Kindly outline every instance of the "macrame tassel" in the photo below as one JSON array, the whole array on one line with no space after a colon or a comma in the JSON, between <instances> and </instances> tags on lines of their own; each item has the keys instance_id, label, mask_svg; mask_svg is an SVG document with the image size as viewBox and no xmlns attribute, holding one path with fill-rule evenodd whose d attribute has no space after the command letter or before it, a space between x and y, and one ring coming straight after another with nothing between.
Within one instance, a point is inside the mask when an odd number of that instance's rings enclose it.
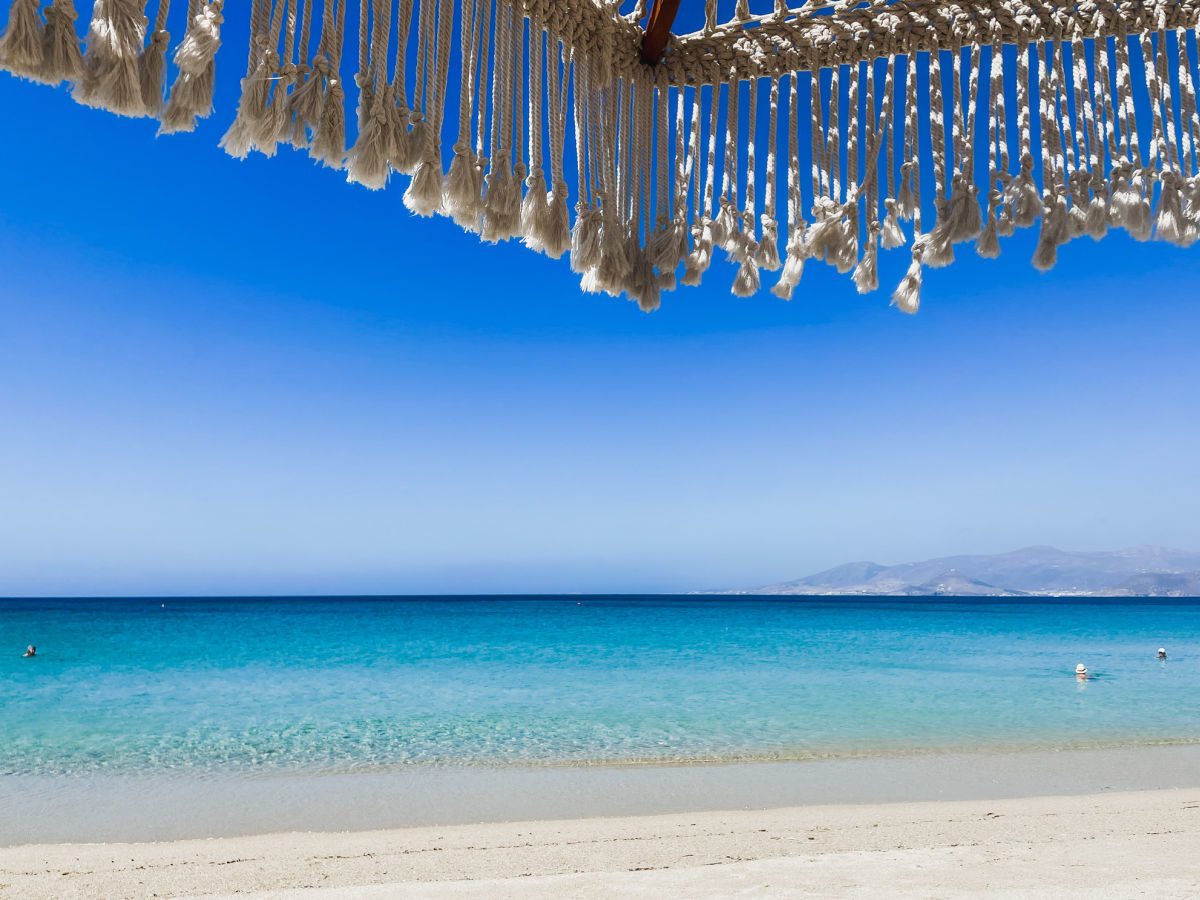
<instances>
[{"instance_id":1,"label":"macrame tassel","mask_svg":"<svg viewBox=\"0 0 1200 900\"><path fill-rule=\"evenodd\" d=\"M923 269L922 260L926 245L925 237L921 236L914 241L912 251L912 260L905 276L893 294L891 304L906 313L915 314L919 309L921 296L922 276Z\"/></svg>"},{"instance_id":2,"label":"macrame tassel","mask_svg":"<svg viewBox=\"0 0 1200 900\"><path fill-rule=\"evenodd\" d=\"M732 287L733 295L747 298L757 293L762 284L757 261L761 243L756 240L756 221L755 214L757 198L756 191L756 129L759 89L757 79L751 79L749 83L750 99L749 105L745 170L745 198L740 225L735 241L734 261L739 263L739 270Z\"/></svg>"},{"instance_id":3,"label":"macrame tassel","mask_svg":"<svg viewBox=\"0 0 1200 900\"><path fill-rule=\"evenodd\" d=\"M256 134L262 131L262 124L267 115L270 85L264 65L242 79L241 85L242 91L234 121L219 142L219 146L232 157L244 160L256 146Z\"/></svg>"},{"instance_id":4,"label":"macrame tassel","mask_svg":"<svg viewBox=\"0 0 1200 900\"><path fill-rule=\"evenodd\" d=\"M803 228L795 228L786 248L786 257L779 280L772 288L772 294L786 301L791 301L795 289L802 277L807 254L803 239Z\"/></svg>"},{"instance_id":5,"label":"macrame tassel","mask_svg":"<svg viewBox=\"0 0 1200 900\"><path fill-rule=\"evenodd\" d=\"M1008 177L1008 153L1005 115L1003 66L1003 47L995 42L990 49L991 55L988 99L985 105L988 118L986 129L988 178L987 202L983 228L976 242L976 252L981 258L994 259L1000 255L999 235L1000 231L999 215L1002 209L1007 213L1007 208L1002 206L1004 185Z\"/></svg>"},{"instance_id":6,"label":"macrame tassel","mask_svg":"<svg viewBox=\"0 0 1200 900\"><path fill-rule=\"evenodd\" d=\"M295 97L311 80L314 73L308 56L311 43L312 18L315 14L315 0L292 0L284 37L284 56L279 81L276 86L273 106L276 110L275 120L279 123L279 130L275 137L276 143L298 149L309 147L308 122L298 112L300 104L309 102L307 96L298 101ZM322 32L318 42L318 53L325 46L324 36ZM297 35L297 15L299 20L299 31Z\"/></svg>"},{"instance_id":7,"label":"macrame tassel","mask_svg":"<svg viewBox=\"0 0 1200 900\"><path fill-rule=\"evenodd\" d=\"M692 250L684 260L684 272L680 281L687 286L699 286L711 264L715 242L711 213L715 186L716 147L720 92L718 85L713 85L708 92L708 122L706 143L703 126L704 92L699 86L694 96L692 134L693 149L690 154L694 158L695 180L694 211L692 216L690 230ZM687 201L685 196L683 200L685 210ZM715 2L712 9L715 15Z\"/></svg>"},{"instance_id":8,"label":"macrame tassel","mask_svg":"<svg viewBox=\"0 0 1200 900\"><path fill-rule=\"evenodd\" d=\"M140 89L145 114L150 117L158 117L164 110L164 89L166 70L166 54L170 36L166 30L155 30L150 36L149 42L145 48L139 61L139 75Z\"/></svg>"},{"instance_id":9,"label":"macrame tassel","mask_svg":"<svg viewBox=\"0 0 1200 900\"><path fill-rule=\"evenodd\" d=\"M953 146L946 134L946 125L944 116L943 81L941 66L941 52L937 50L930 53L929 80L930 126L935 190L935 214L934 225L926 239L927 243L923 253L923 263L931 268L946 267L954 261L953 241L955 226L953 221L951 200L946 195L946 167L948 155L953 162L953 154L946 152Z\"/></svg>"},{"instance_id":10,"label":"macrame tassel","mask_svg":"<svg viewBox=\"0 0 1200 900\"><path fill-rule=\"evenodd\" d=\"M548 221L543 250L552 258L559 258L572 249L572 236L568 205L568 187L565 181L559 180L555 185L549 196L547 211Z\"/></svg>"},{"instance_id":11,"label":"macrame tassel","mask_svg":"<svg viewBox=\"0 0 1200 900\"><path fill-rule=\"evenodd\" d=\"M833 265L839 274L846 274L852 272L858 262L858 232L857 223L850 218L847 214L843 213L838 219L836 227L833 232L833 238L828 247L826 261Z\"/></svg>"},{"instance_id":12,"label":"macrame tassel","mask_svg":"<svg viewBox=\"0 0 1200 900\"><path fill-rule=\"evenodd\" d=\"M655 233L648 251L651 261L658 271L660 284L665 290L672 290L678 285L677 270L680 264L685 262L688 255L686 223L681 219L669 223L661 230Z\"/></svg>"},{"instance_id":13,"label":"macrame tassel","mask_svg":"<svg viewBox=\"0 0 1200 900\"><path fill-rule=\"evenodd\" d=\"M768 271L777 271L782 268L782 261L779 254L779 226L776 218L777 210L778 152L778 129L780 80L774 79L770 82L768 114L767 158L764 203L764 211L760 218L762 236L759 242L756 262L760 269Z\"/></svg>"},{"instance_id":14,"label":"macrame tassel","mask_svg":"<svg viewBox=\"0 0 1200 900\"><path fill-rule=\"evenodd\" d=\"M613 296L619 296L623 290L622 282L628 270L628 266L623 243L616 250L609 246L605 239L606 228L610 233L614 230L606 223L602 222L600 229L600 260L597 266L587 271L580 280L581 288L588 293L603 293Z\"/></svg>"},{"instance_id":15,"label":"macrame tassel","mask_svg":"<svg viewBox=\"0 0 1200 900\"><path fill-rule=\"evenodd\" d=\"M1006 188L1001 188L1001 199L996 214L996 230L998 237L1011 237L1015 232L1015 225L1013 217L1013 211L1011 207L1003 202Z\"/></svg>"},{"instance_id":16,"label":"macrame tassel","mask_svg":"<svg viewBox=\"0 0 1200 900\"><path fill-rule=\"evenodd\" d=\"M1110 215L1107 200L1107 185L1100 173L1092 172L1091 185L1092 197L1088 204L1083 223L1083 233L1097 241L1107 234Z\"/></svg>"},{"instance_id":17,"label":"macrame tassel","mask_svg":"<svg viewBox=\"0 0 1200 900\"><path fill-rule=\"evenodd\" d=\"M761 218L762 232L762 237L759 243L756 261L759 268L768 271L779 271L782 266L778 248L778 224L772 214L764 213Z\"/></svg>"},{"instance_id":18,"label":"macrame tassel","mask_svg":"<svg viewBox=\"0 0 1200 900\"><path fill-rule=\"evenodd\" d=\"M96 0L84 54L85 74L74 90L74 99L85 105L106 110L118 115L134 117L144 116L146 108L142 93L139 65L148 23L138 0Z\"/></svg>"},{"instance_id":19,"label":"macrame tassel","mask_svg":"<svg viewBox=\"0 0 1200 900\"><path fill-rule=\"evenodd\" d=\"M447 214L461 227L470 231L478 230L481 211L482 184L478 177L478 165L470 145L455 145L455 153L442 187L442 205Z\"/></svg>"},{"instance_id":20,"label":"macrame tassel","mask_svg":"<svg viewBox=\"0 0 1200 900\"><path fill-rule=\"evenodd\" d=\"M1130 184L1131 178L1131 165L1122 161L1114 165L1110 176L1112 184L1110 195L1109 214L1109 221L1112 226L1120 228L1127 228L1130 215L1136 215L1136 209L1139 204L1140 200L1131 190Z\"/></svg>"},{"instance_id":21,"label":"macrame tassel","mask_svg":"<svg viewBox=\"0 0 1200 900\"><path fill-rule=\"evenodd\" d=\"M681 280L683 285L692 286L699 286L705 273L711 265L715 243L713 221L707 217L701 217L699 224L693 228L693 252L685 259L685 271Z\"/></svg>"},{"instance_id":22,"label":"macrame tassel","mask_svg":"<svg viewBox=\"0 0 1200 900\"><path fill-rule=\"evenodd\" d=\"M582 200L577 204L576 219L571 235L570 262L571 271L584 276L598 267L600 262L600 212Z\"/></svg>"},{"instance_id":23,"label":"macrame tassel","mask_svg":"<svg viewBox=\"0 0 1200 900\"><path fill-rule=\"evenodd\" d=\"M535 166L525 181L526 189L525 196L521 203L520 218L520 228L523 243L535 251L542 252L546 249L550 227L549 197L543 171L540 166Z\"/></svg>"},{"instance_id":24,"label":"macrame tassel","mask_svg":"<svg viewBox=\"0 0 1200 900\"><path fill-rule=\"evenodd\" d=\"M1048 271L1053 268L1057 261L1057 249L1069 239L1069 216L1066 199L1063 195L1047 193L1042 218L1042 225L1032 262L1039 271Z\"/></svg>"},{"instance_id":25,"label":"macrame tassel","mask_svg":"<svg viewBox=\"0 0 1200 900\"><path fill-rule=\"evenodd\" d=\"M1017 46L1017 98L1020 157L1020 166L1017 176L1008 183L1006 190L1004 204L1011 212L1009 219L1015 227L1028 227L1032 225L1041 211L1041 199L1032 175L1034 160L1032 154L1031 108L1029 65L1030 49L1023 43ZM998 221L998 234L1002 232Z\"/></svg>"},{"instance_id":26,"label":"macrame tassel","mask_svg":"<svg viewBox=\"0 0 1200 900\"><path fill-rule=\"evenodd\" d=\"M906 162L900 167L902 172L900 186L895 202L895 210L898 220L912 221L916 205L915 197L910 184L910 174L913 163ZM896 246L902 246L904 242L903 238Z\"/></svg>"},{"instance_id":27,"label":"macrame tassel","mask_svg":"<svg viewBox=\"0 0 1200 900\"><path fill-rule=\"evenodd\" d=\"M356 142L348 152L346 158L347 180L364 186L372 190L380 190L386 186L390 172L388 161L392 133L386 109L391 104L387 90L376 95L363 88L364 102L370 105L362 122ZM434 190L440 203L441 180L439 176Z\"/></svg>"},{"instance_id":28,"label":"macrame tassel","mask_svg":"<svg viewBox=\"0 0 1200 900\"><path fill-rule=\"evenodd\" d=\"M957 194L952 198L951 239L955 242L963 242L975 239L979 236L983 225L982 212L978 199L978 189L975 184L966 182L964 177Z\"/></svg>"},{"instance_id":29,"label":"macrame tassel","mask_svg":"<svg viewBox=\"0 0 1200 900\"><path fill-rule=\"evenodd\" d=\"M217 2L203 5L191 20L184 38L174 54L174 61L179 73L171 88L161 119L159 134L165 134L195 131L198 118L204 118L212 114L215 77L215 55L220 46L220 27L223 21L221 3Z\"/></svg>"},{"instance_id":30,"label":"macrame tassel","mask_svg":"<svg viewBox=\"0 0 1200 900\"><path fill-rule=\"evenodd\" d=\"M289 132L287 113L286 95L290 82L291 74L279 65L278 58L272 55L269 82L269 90L265 112L253 133L252 144L254 149L269 158L276 154L281 138L285 140Z\"/></svg>"},{"instance_id":31,"label":"macrame tassel","mask_svg":"<svg viewBox=\"0 0 1200 900\"><path fill-rule=\"evenodd\" d=\"M315 161L330 168L339 169L344 168L347 149L345 91L341 74L341 61L344 48L344 33L345 15L349 0L343 0L335 5L334 0L323 0L321 36L312 65L312 75L300 91L294 91L289 100L295 103L296 115L307 123L310 130L309 155ZM313 94L303 92L310 84Z\"/></svg>"},{"instance_id":32,"label":"macrame tassel","mask_svg":"<svg viewBox=\"0 0 1200 900\"><path fill-rule=\"evenodd\" d=\"M185 36L174 54L174 62L180 72L171 88L160 126L159 134L195 131L198 118L204 118L212 114L215 77L215 57L221 43L220 30L223 20L223 0L203 4L189 22Z\"/></svg>"},{"instance_id":33,"label":"macrame tassel","mask_svg":"<svg viewBox=\"0 0 1200 900\"><path fill-rule=\"evenodd\" d=\"M951 241L956 243L974 240L979 236L983 225L982 212L978 197L978 189L973 177L975 143L974 138L975 113L978 107L978 88L980 72L980 50L977 46L971 53L967 98L968 102L967 115L963 111L961 84L962 52L955 50L953 64L953 130L957 172L952 180L951 213Z\"/></svg>"},{"instance_id":34,"label":"macrame tassel","mask_svg":"<svg viewBox=\"0 0 1200 900\"><path fill-rule=\"evenodd\" d=\"M401 0L397 10L397 39L390 92L394 102L387 110L391 131L388 162L393 170L411 176L415 171L424 144L423 135L417 132L422 116L410 108L406 76L409 41L414 21L419 18L417 32L418 38L417 83L420 89L424 88L427 70L424 64L426 47L431 31L426 20L432 7L428 2L420 3L420 14L414 14L414 0ZM420 96L415 103L420 106Z\"/></svg>"},{"instance_id":35,"label":"macrame tassel","mask_svg":"<svg viewBox=\"0 0 1200 900\"><path fill-rule=\"evenodd\" d=\"M927 245L924 255L924 264L932 268L948 267L954 261L953 238L955 230L950 201L943 199L935 203L936 215L934 227L927 237Z\"/></svg>"},{"instance_id":36,"label":"macrame tassel","mask_svg":"<svg viewBox=\"0 0 1200 900\"><path fill-rule=\"evenodd\" d=\"M486 194L484 199L482 238L485 242L494 243L507 240L520 235L520 205L521 201L519 185L515 180L510 162L506 156L498 161L494 160L485 179Z\"/></svg>"},{"instance_id":37,"label":"macrame tassel","mask_svg":"<svg viewBox=\"0 0 1200 900\"><path fill-rule=\"evenodd\" d=\"M436 55L427 55L425 62L428 70L426 109L428 122L423 134L420 157L413 172L413 179L404 196L404 205L414 214L426 217L442 212L442 189L445 177L441 167L441 125L445 107L444 96L450 51L454 5L447 0L440 0L436 7L438 13L436 30L431 19L429 25L432 34L436 34Z\"/></svg>"},{"instance_id":38,"label":"macrame tassel","mask_svg":"<svg viewBox=\"0 0 1200 900\"><path fill-rule=\"evenodd\" d=\"M626 253L631 262L630 269L630 277L627 289L629 294L637 303L641 311L648 313L656 310L660 307L661 290L654 272L654 268L644 248L637 247L636 238L632 238Z\"/></svg>"},{"instance_id":39,"label":"macrame tassel","mask_svg":"<svg viewBox=\"0 0 1200 900\"><path fill-rule=\"evenodd\" d=\"M555 72L548 73L544 63L545 37L540 22L535 18L530 18L528 46L528 89L524 92L526 101L524 110L528 133L528 173L524 180L525 192L520 211L520 228L523 244L536 252L545 251L550 229L549 195L545 175L543 149L548 120L545 109L546 92L543 88L543 79L555 80ZM552 103L554 90L551 86L549 93ZM518 97L523 93L518 85Z\"/></svg>"},{"instance_id":40,"label":"macrame tassel","mask_svg":"<svg viewBox=\"0 0 1200 900\"><path fill-rule=\"evenodd\" d=\"M301 81L287 97L287 116L297 123L290 142L296 147L311 146L309 133L315 133L318 127L324 99L324 86L329 63L321 56L316 56L312 61Z\"/></svg>"},{"instance_id":41,"label":"macrame tassel","mask_svg":"<svg viewBox=\"0 0 1200 900\"><path fill-rule=\"evenodd\" d=\"M716 244L731 253L735 250L733 242L737 231L737 213L734 204L727 198L722 197L719 201L719 208L718 213L711 227L713 238Z\"/></svg>"},{"instance_id":42,"label":"macrame tassel","mask_svg":"<svg viewBox=\"0 0 1200 900\"><path fill-rule=\"evenodd\" d=\"M327 79L327 86L319 120L311 142L310 155L313 159L331 168L338 169L344 168L346 152L345 97L341 79L336 73L330 73Z\"/></svg>"},{"instance_id":43,"label":"macrame tassel","mask_svg":"<svg viewBox=\"0 0 1200 900\"><path fill-rule=\"evenodd\" d=\"M498 3L496 8L494 48L491 93L491 125L489 167L485 176L481 239L489 243L504 241L520 235L521 188L513 169L514 90L517 97L521 90L514 79L524 47L523 33L518 41L518 32L523 31L522 20L517 18L513 7Z\"/></svg>"},{"instance_id":44,"label":"macrame tassel","mask_svg":"<svg viewBox=\"0 0 1200 900\"><path fill-rule=\"evenodd\" d=\"M76 29L77 13L72 0L55 0L44 10L45 28L43 35L43 61L36 80L49 84L58 84L64 81L76 81L82 78L84 67L80 41Z\"/></svg>"},{"instance_id":45,"label":"macrame tassel","mask_svg":"<svg viewBox=\"0 0 1200 900\"><path fill-rule=\"evenodd\" d=\"M1200 239L1200 176L1191 176L1185 180L1184 195L1184 215L1185 225L1182 239L1185 246L1189 246Z\"/></svg>"},{"instance_id":46,"label":"macrame tassel","mask_svg":"<svg viewBox=\"0 0 1200 900\"><path fill-rule=\"evenodd\" d=\"M1184 242L1182 199L1180 195L1181 177L1178 171L1178 144L1176 134L1172 85L1167 63L1168 52L1166 31L1159 26L1157 45L1153 45L1148 34L1143 33L1141 40L1153 117L1152 155L1159 167L1157 177L1160 187L1159 206L1153 230L1157 239L1178 245ZM1179 88L1182 97L1184 85L1180 83Z\"/></svg>"},{"instance_id":47,"label":"macrame tassel","mask_svg":"<svg viewBox=\"0 0 1200 900\"><path fill-rule=\"evenodd\" d=\"M758 248L752 238L750 231L751 226L741 231L739 246L734 256L734 261L739 263L739 268L731 289L735 297L746 298L751 297L759 291L761 286L761 279L756 259ZM750 218L752 214L747 212L745 217Z\"/></svg>"},{"instance_id":48,"label":"macrame tassel","mask_svg":"<svg viewBox=\"0 0 1200 900\"><path fill-rule=\"evenodd\" d=\"M234 158L245 159L257 145L258 138L264 132L264 121L267 117L270 92L271 65L270 56L277 51L270 49L270 34L275 33L278 46L278 35L274 30L281 22L283 0L275 0L275 13L271 14L271 0L253 0L252 8L250 48L245 77L241 78L239 102L234 119L218 145Z\"/></svg>"},{"instance_id":49,"label":"macrame tassel","mask_svg":"<svg viewBox=\"0 0 1200 900\"><path fill-rule=\"evenodd\" d=\"M790 301L803 273L805 256L803 241L806 225L801 211L802 195L800 184L799 139L799 124L800 120L798 78L793 74L789 80L789 114L786 129L788 136L788 200L787 204L788 224L788 239L780 278L772 288L772 294L786 301ZM810 90L810 95L817 92Z\"/></svg>"},{"instance_id":50,"label":"macrame tassel","mask_svg":"<svg viewBox=\"0 0 1200 900\"><path fill-rule=\"evenodd\" d=\"M662 224L648 237L646 250L648 258L654 267L664 272L673 270L680 260L679 256L674 256L675 240L675 233L671 223Z\"/></svg>"},{"instance_id":51,"label":"macrame tassel","mask_svg":"<svg viewBox=\"0 0 1200 900\"><path fill-rule=\"evenodd\" d=\"M1168 170L1160 174L1161 190L1158 213L1155 223L1155 234L1158 239L1180 246L1185 246L1182 200L1180 189L1180 179L1176 172Z\"/></svg>"},{"instance_id":52,"label":"macrame tassel","mask_svg":"<svg viewBox=\"0 0 1200 900\"><path fill-rule=\"evenodd\" d=\"M846 205L836 202L828 197L822 197L814 207L814 221L806 230L803 241L809 258L825 261L842 274L850 272L857 263L856 233L846 214Z\"/></svg>"},{"instance_id":53,"label":"macrame tassel","mask_svg":"<svg viewBox=\"0 0 1200 900\"><path fill-rule=\"evenodd\" d=\"M567 119L567 100L571 65L565 49L560 42L550 36L549 45L558 49L547 56L547 86L549 90L550 177L551 190L547 200L547 223L543 251L552 258L560 258L572 249L572 236L569 207L569 188L564 176L564 148ZM581 167L586 163L582 155L576 164Z\"/></svg>"},{"instance_id":54,"label":"macrame tassel","mask_svg":"<svg viewBox=\"0 0 1200 900\"><path fill-rule=\"evenodd\" d=\"M998 238L997 207L1002 197L998 190L993 189L989 194L988 212L985 226L976 243L976 252L981 258L994 259L999 257L1001 250Z\"/></svg>"},{"instance_id":55,"label":"macrame tassel","mask_svg":"<svg viewBox=\"0 0 1200 900\"><path fill-rule=\"evenodd\" d=\"M624 228L614 215L606 215L604 207L600 207L600 261L598 266L589 272L584 282L590 292L602 291L612 296L619 296L627 286L627 279L633 269L633 260L630 254L630 244Z\"/></svg>"},{"instance_id":56,"label":"macrame tassel","mask_svg":"<svg viewBox=\"0 0 1200 900\"><path fill-rule=\"evenodd\" d=\"M392 134L389 163L393 169L402 174L413 175L420 161L425 129L424 123L417 118L418 114L398 108L392 120Z\"/></svg>"},{"instance_id":57,"label":"macrame tassel","mask_svg":"<svg viewBox=\"0 0 1200 900\"><path fill-rule=\"evenodd\" d=\"M1133 173L1124 204L1124 227L1135 240L1143 242L1151 239L1153 227L1150 198L1147 193L1145 171L1140 168Z\"/></svg>"},{"instance_id":58,"label":"macrame tassel","mask_svg":"<svg viewBox=\"0 0 1200 900\"><path fill-rule=\"evenodd\" d=\"M44 38L41 18L39 14L39 0L14 0L5 30L0 37L0 68L16 75L34 80L43 80L41 76L44 63Z\"/></svg>"},{"instance_id":59,"label":"macrame tassel","mask_svg":"<svg viewBox=\"0 0 1200 900\"><path fill-rule=\"evenodd\" d=\"M872 292L878 288L878 233L873 230L868 233L868 240L860 260L854 271L852 278L859 294L866 294Z\"/></svg>"},{"instance_id":60,"label":"macrame tassel","mask_svg":"<svg viewBox=\"0 0 1200 900\"><path fill-rule=\"evenodd\" d=\"M899 200L887 199L884 201L886 213L882 226L880 239L883 249L894 249L905 245L906 239L899 221L898 208Z\"/></svg>"},{"instance_id":61,"label":"macrame tassel","mask_svg":"<svg viewBox=\"0 0 1200 900\"><path fill-rule=\"evenodd\" d=\"M1056 264L1058 247L1070 239L1065 177L1066 155L1061 142L1061 127L1058 116L1058 106L1060 91L1057 69L1054 63L1055 47L1051 42L1038 45L1036 56L1040 59L1045 58L1039 90L1042 150L1043 210L1038 243L1031 263L1040 271L1048 271Z\"/></svg>"},{"instance_id":62,"label":"macrame tassel","mask_svg":"<svg viewBox=\"0 0 1200 900\"><path fill-rule=\"evenodd\" d=\"M732 295L742 298L747 298L756 294L761 286L759 271L753 260L746 255L741 261L739 268L731 289Z\"/></svg>"},{"instance_id":63,"label":"macrame tassel","mask_svg":"<svg viewBox=\"0 0 1200 900\"><path fill-rule=\"evenodd\" d=\"M1028 170L1022 163L1022 169L1009 185L1008 203L1012 210L1012 221L1016 227L1029 227L1036 221L1041 207L1041 199L1032 175L1032 164L1030 161Z\"/></svg>"},{"instance_id":64,"label":"macrame tassel","mask_svg":"<svg viewBox=\"0 0 1200 900\"><path fill-rule=\"evenodd\" d=\"M427 217L443 211L442 201L444 176L438 163L432 160L423 159L417 165L411 182L404 196L404 205L415 215Z\"/></svg>"},{"instance_id":65,"label":"macrame tassel","mask_svg":"<svg viewBox=\"0 0 1200 900\"><path fill-rule=\"evenodd\" d=\"M739 127L740 123L738 111L741 88L739 78L731 77L726 88L726 114L721 192L717 202L717 213L712 225L712 233L715 244L732 257L738 253L738 234L739 216L736 202L737 180L737 167L739 152Z\"/></svg>"},{"instance_id":66,"label":"macrame tassel","mask_svg":"<svg viewBox=\"0 0 1200 900\"><path fill-rule=\"evenodd\" d=\"M1070 204L1068 214L1068 239L1074 239L1085 234L1088 207L1090 202L1086 185L1090 174L1081 169L1077 169L1069 178L1069 190Z\"/></svg>"}]
</instances>

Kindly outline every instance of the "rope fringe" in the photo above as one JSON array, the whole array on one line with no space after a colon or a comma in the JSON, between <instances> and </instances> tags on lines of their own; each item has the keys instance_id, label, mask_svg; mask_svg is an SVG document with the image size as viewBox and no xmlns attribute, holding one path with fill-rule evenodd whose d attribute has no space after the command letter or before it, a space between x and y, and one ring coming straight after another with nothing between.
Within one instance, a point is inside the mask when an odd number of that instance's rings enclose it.
<instances>
[{"instance_id":1,"label":"rope fringe","mask_svg":"<svg viewBox=\"0 0 1200 900\"><path fill-rule=\"evenodd\" d=\"M569 4L530 0L249 0L250 46L238 106L220 146L237 159L291 145L364 187L382 190L396 173L412 176L402 200L416 216L444 215L489 243L515 239L555 259L568 254L584 290L629 296L647 311L658 307L663 290L702 283L718 250L735 269L731 292L744 298L760 292L763 272L779 272L770 292L792 299L809 259L831 264L865 294L878 289L880 252L905 248L910 265L891 302L904 312L918 311L925 268L950 265L958 245L970 242L981 257L996 258L1016 228L1039 228L1032 265L1048 271L1068 242L1122 228L1134 238L1189 246L1200 239L1200 133L1195 46L1200 0L1118 0L1008 12L1003 0L988 0L978 8L911 0L864 6L844 0L790 6L782 0L760 15L739 1L733 22L722 25L710 0L703 31L673 38L665 62L651 69L638 62L639 28L606 0ZM82 40L74 0L11 0L0 40L0 70L51 86L68 82L76 101L121 115L158 118L162 135L193 130L211 111L225 0L177 2L179 42L170 54L170 0L95 0ZM353 72L342 71L348 9L357 45ZM358 125L347 134L345 85L352 84Z\"/></svg>"}]
</instances>

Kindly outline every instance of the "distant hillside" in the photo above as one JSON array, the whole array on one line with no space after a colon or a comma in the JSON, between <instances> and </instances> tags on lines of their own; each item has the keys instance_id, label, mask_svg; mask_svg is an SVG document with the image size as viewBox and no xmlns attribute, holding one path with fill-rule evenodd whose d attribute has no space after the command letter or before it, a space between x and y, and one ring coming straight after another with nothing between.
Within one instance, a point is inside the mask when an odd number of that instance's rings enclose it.
<instances>
[{"instance_id":1,"label":"distant hillside","mask_svg":"<svg viewBox=\"0 0 1200 900\"><path fill-rule=\"evenodd\" d=\"M1036 546L997 555L956 556L890 566L869 562L850 563L793 581L722 593L818 595L950 595L1011 596L1032 595L1077 596L1200 596L1200 554L1149 546L1109 552L1069 552L1046 546Z\"/></svg>"}]
</instances>

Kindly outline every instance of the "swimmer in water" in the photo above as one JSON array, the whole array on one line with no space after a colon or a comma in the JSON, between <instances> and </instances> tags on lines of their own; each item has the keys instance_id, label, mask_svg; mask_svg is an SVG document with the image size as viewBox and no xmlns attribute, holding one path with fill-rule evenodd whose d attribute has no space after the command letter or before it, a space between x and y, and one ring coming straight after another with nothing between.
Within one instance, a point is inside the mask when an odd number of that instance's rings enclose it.
<instances>
[{"instance_id":1,"label":"swimmer in water","mask_svg":"<svg viewBox=\"0 0 1200 900\"><path fill-rule=\"evenodd\" d=\"M1162 661L1167 659L1167 653L1165 648L1160 647L1157 651L1157 659Z\"/></svg>"},{"instance_id":2,"label":"swimmer in water","mask_svg":"<svg viewBox=\"0 0 1200 900\"><path fill-rule=\"evenodd\" d=\"M1080 681L1085 681L1089 680L1089 675L1087 667L1082 663L1078 663L1075 670L1076 678Z\"/></svg>"},{"instance_id":3,"label":"swimmer in water","mask_svg":"<svg viewBox=\"0 0 1200 900\"><path fill-rule=\"evenodd\" d=\"M23 658L31 658L36 656L36 647L33 645L29 645L23 655Z\"/></svg>"}]
</instances>

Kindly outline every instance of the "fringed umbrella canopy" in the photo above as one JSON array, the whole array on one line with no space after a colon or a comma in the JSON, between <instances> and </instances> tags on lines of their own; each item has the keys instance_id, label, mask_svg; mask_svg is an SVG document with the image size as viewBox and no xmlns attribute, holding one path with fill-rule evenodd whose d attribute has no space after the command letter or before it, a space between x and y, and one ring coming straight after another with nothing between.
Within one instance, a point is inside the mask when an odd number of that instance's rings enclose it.
<instances>
[{"instance_id":1,"label":"fringed umbrella canopy","mask_svg":"<svg viewBox=\"0 0 1200 900\"><path fill-rule=\"evenodd\" d=\"M826 263L851 276L860 293L876 290L878 251L903 248L910 265L891 302L907 313L918 310L923 268L945 266L969 243L980 256L994 257L1017 226L1040 228L1033 265L1049 270L1061 245L1083 235L1099 240L1112 227L1186 246L1200 237L1196 39L1200 0L970 0L811 0L793 9L785 0L737 0L729 22L706 0L704 27L644 53L645 0L627 13L610 0L249 0L250 43L240 102L220 146L237 158L293 146L366 188L383 189L395 172L408 176L403 203L417 216L446 215L487 242L515 239L554 258L567 255L585 290L629 295L647 310L658 307L661 291L701 282L718 249L735 264L734 295L753 296L767 280L777 297L793 297L806 263ZM162 133L189 131L212 112L214 64L224 13L223 0L187 0L186 20L164 0L96 0L82 39L73 0L13 0L0 44L0 68L33 81L69 85L77 101L121 115L157 117ZM173 14L185 25L167 64ZM357 108L357 126L347 130L346 106ZM671 0L663 0L654 14L670 19Z\"/></svg>"}]
</instances>

